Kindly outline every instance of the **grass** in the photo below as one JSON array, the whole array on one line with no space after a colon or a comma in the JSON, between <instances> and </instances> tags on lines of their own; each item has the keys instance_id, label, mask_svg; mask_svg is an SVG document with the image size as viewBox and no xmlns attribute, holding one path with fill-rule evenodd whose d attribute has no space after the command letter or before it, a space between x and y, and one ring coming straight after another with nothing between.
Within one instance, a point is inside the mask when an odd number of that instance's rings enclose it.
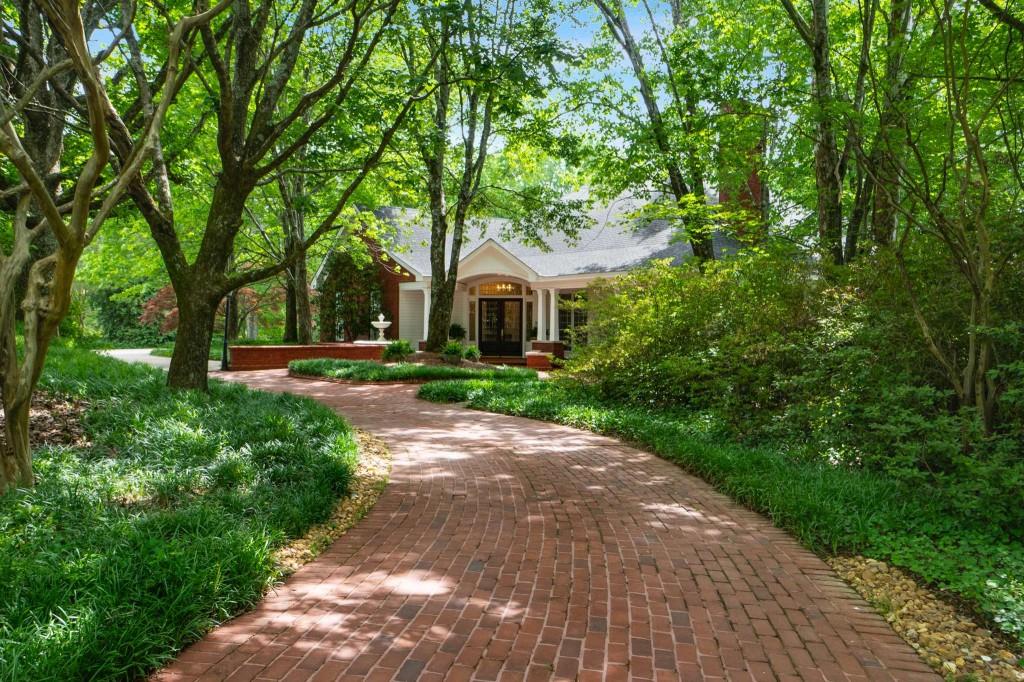
<instances>
[{"instance_id":1,"label":"grass","mask_svg":"<svg viewBox=\"0 0 1024 682\"><path fill-rule=\"evenodd\" d=\"M403 381L416 382L440 380L463 380L470 379L516 381L537 380L537 374L535 370L516 367L498 367L486 369L444 365L428 365L413 363L402 363L387 365L372 361L325 359L310 359L308 360L294 360L289 363L289 369L297 374L355 381Z\"/></svg>"},{"instance_id":2,"label":"grass","mask_svg":"<svg viewBox=\"0 0 1024 682\"><path fill-rule=\"evenodd\" d=\"M168 391L162 371L59 347L52 350L42 382L46 389L88 403L84 421L90 446L42 448L36 453L37 487L0 497L0 654L0 680L138 679L220 622L252 606L281 575L272 551L330 516L338 498L347 493L357 455L353 431L330 410L307 399L254 391L237 384L211 382L210 394Z\"/></svg>"},{"instance_id":3,"label":"grass","mask_svg":"<svg viewBox=\"0 0 1024 682\"><path fill-rule=\"evenodd\" d=\"M658 411L600 401L581 386L567 382L521 382L465 381L429 383L420 388L419 397L436 402L466 402L473 408L555 422L621 438L640 445L696 474L747 507L765 514L808 547L822 554L857 553L888 562L917 574L930 583L968 601L1006 635L1024 645L1024 544L997 526L961 516L934 491L919 487L914 489L882 475L865 470L833 466L788 456L772 447L753 447L729 441L711 420L691 415Z\"/></svg>"}]
</instances>

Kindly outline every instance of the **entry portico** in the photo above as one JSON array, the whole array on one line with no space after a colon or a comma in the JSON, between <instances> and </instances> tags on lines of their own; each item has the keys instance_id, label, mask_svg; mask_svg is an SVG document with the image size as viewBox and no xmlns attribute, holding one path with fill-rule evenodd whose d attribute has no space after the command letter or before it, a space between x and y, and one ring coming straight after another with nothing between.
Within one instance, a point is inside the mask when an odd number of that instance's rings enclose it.
<instances>
[{"instance_id":1,"label":"entry portico","mask_svg":"<svg viewBox=\"0 0 1024 682\"><path fill-rule=\"evenodd\" d=\"M494 239L487 239L464 257L460 265L451 321L467 329L467 342L478 346L485 356L502 357L518 357L531 350L536 342L563 342L564 330L582 325L582 313L575 315L560 310L560 302L584 291L594 277L577 275L545 276L537 272ZM409 303L418 298L419 304L415 316L419 322L418 335L413 337L411 323L400 329L402 337L416 343L427 336L431 295L431 278L427 274L399 285L400 301ZM407 304L399 315L399 319L413 312Z\"/></svg>"}]
</instances>

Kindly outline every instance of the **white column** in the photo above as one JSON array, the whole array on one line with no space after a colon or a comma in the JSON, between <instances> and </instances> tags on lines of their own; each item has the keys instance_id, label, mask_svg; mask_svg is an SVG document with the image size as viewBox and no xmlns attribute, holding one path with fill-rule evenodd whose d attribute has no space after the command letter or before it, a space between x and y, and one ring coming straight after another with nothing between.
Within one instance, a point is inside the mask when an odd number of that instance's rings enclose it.
<instances>
[{"instance_id":1,"label":"white column","mask_svg":"<svg viewBox=\"0 0 1024 682\"><path fill-rule=\"evenodd\" d=\"M424 289L423 292L424 297L423 314L423 332L422 339L424 341L428 338L429 326L429 319L431 300L431 294L430 289Z\"/></svg>"},{"instance_id":2,"label":"white column","mask_svg":"<svg viewBox=\"0 0 1024 682\"><path fill-rule=\"evenodd\" d=\"M558 289L549 289L550 300L549 298L550 330L550 341L559 341L558 306Z\"/></svg>"},{"instance_id":3,"label":"white column","mask_svg":"<svg viewBox=\"0 0 1024 682\"><path fill-rule=\"evenodd\" d=\"M538 331L537 336L537 341L542 341L546 340L546 318L544 312L544 304L546 297L546 290L540 289L536 290L537 296L536 311L537 327Z\"/></svg>"}]
</instances>

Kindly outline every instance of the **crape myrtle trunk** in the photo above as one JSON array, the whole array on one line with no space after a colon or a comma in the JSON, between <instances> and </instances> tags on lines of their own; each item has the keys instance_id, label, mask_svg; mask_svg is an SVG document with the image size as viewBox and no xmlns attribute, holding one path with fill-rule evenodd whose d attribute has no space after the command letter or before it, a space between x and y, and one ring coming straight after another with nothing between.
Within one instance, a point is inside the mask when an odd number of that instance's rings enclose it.
<instances>
[{"instance_id":1,"label":"crape myrtle trunk","mask_svg":"<svg viewBox=\"0 0 1024 682\"><path fill-rule=\"evenodd\" d=\"M32 487L34 480L29 439L29 403L24 403L17 406L5 406L4 438L0 452L0 495L10 488L25 488Z\"/></svg>"}]
</instances>

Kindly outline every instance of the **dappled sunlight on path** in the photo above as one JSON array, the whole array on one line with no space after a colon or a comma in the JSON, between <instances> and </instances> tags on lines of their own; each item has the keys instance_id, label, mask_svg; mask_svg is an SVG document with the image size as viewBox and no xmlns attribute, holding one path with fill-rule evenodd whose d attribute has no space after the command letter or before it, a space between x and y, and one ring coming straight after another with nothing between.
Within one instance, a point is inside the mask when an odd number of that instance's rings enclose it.
<instances>
[{"instance_id":1,"label":"dappled sunlight on path","mask_svg":"<svg viewBox=\"0 0 1024 682\"><path fill-rule=\"evenodd\" d=\"M288 378L281 370L226 375L255 387L313 396L388 443L395 457L391 483L369 515L250 612L222 626L185 651L158 679L583 680L656 679L677 680L938 680L910 648L819 559L760 516L746 510L669 463L605 437L561 426L417 401L414 386L345 385Z\"/></svg>"}]
</instances>

